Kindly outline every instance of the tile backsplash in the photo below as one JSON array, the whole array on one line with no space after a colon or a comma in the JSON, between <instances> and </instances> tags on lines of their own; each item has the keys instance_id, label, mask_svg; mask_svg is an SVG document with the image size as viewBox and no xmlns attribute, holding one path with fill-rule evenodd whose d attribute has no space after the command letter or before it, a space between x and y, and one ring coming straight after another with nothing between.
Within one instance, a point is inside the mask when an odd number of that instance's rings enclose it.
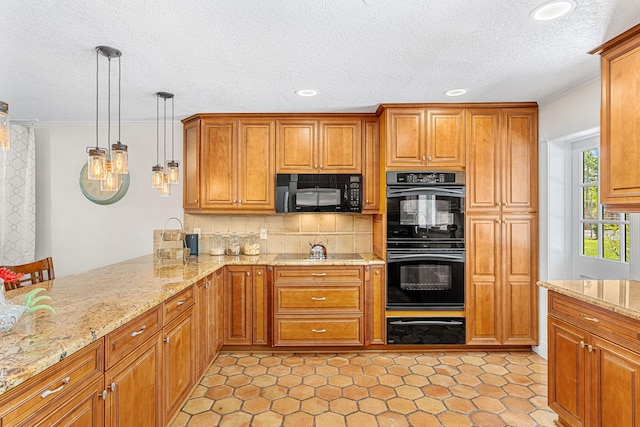
<instances>
[{"instance_id":1,"label":"tile backsplash","mask_svg":"<svg viewBox=\"0 0 640 427\"><path fill-rule=\"evenodd\" d=\"M184 221L185 230L189 233L193 232L194 228L200 228L202 233L199 243L199 253L204 254L209 253L210 243L209 235L216 233L228 234L234 232L240 234L255 233L259 235L261 228L267 229L267 240L261 240L261 249L263 253L307 253L310 249L309 243L317 240L326 246L328 253L372 253L372 216L368 215L348 214L286 214L264 215L225 215L185 214Z\"/></svg>"}]
</instances>

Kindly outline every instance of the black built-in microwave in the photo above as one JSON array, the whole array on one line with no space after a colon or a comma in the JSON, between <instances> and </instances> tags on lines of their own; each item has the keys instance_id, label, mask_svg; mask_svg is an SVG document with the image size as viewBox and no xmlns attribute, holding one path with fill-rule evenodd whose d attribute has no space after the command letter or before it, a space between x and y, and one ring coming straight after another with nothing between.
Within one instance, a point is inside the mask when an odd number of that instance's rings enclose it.
<instances>
[{"instance_id":1,"label":"black built-in microwave","mask_svg":"<svg viewBox=\"0 0 640 427\"><path fill-rule=\"evenodd\" d=\"M361 213L362 209L362 174L276 174L276 213L329 212Z\"/></svg>"}]
</instances>

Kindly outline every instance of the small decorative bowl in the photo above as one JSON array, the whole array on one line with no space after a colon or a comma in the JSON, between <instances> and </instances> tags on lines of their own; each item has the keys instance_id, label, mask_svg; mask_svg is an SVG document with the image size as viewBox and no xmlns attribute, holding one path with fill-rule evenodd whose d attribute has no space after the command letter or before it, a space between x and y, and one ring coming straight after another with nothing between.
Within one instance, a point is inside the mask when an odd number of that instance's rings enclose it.
<instances>
[{"instance_id":1,"label":"small decorative bowl","mask_svg":"<svg viewBox=\"0 0 640 427\"><path fill-rule=\"evenodd\" d=\"M16 305L8 303L0 306L0 332L5 332L10 330L14 327L18 320L22 315L27 308L27 305Z\"/></svg>"}]
</instances>

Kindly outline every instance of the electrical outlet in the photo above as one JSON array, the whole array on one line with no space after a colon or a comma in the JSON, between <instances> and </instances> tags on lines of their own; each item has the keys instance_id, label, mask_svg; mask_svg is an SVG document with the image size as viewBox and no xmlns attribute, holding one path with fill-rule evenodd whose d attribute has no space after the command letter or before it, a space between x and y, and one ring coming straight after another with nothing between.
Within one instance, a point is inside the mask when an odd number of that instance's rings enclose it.
<instances>
[{"instance_id":1,"label":"electrical outlet","mask_svg":"<svg viewBox=\"0 0 640 427\"><path fill-rule=\"evenodd\" d=\"M260 239L266 240L268 235L268 231L267 228L261 228L260 231Z\"/></svg>"},{"instance_id":2,"label":"electrical outlet","mask_svg":"<svg viewBox=\"0 0 640 427\"><path fill-rule=\"evenodd\" d=\"M194 228L194 234L197 234L198 235L198 239L202 238L201 237L201 232L202 234L201 228Z\"/></svg>"}]
</instances>

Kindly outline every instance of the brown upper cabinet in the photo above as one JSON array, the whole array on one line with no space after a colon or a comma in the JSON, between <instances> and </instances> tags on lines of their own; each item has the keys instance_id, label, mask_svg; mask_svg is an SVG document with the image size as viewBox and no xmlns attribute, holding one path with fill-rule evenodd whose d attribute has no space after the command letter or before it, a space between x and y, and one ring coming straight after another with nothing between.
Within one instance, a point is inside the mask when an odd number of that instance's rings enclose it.
<instances>
[{"instance_id":1,"label":"brown upper cabinet","mask_svg":"<svg viewBox=\"0 0 640 427\"><path fill-rule=\"evenodd\" d=\"M275 190L274 186L275 160L275 120L259 118L240 118L230 117L203 118L195 117L185 122L184 131L185 162L184 167L184 207L186 211L192 211L214 213L264 213L273 212L275 208Z\"/></svg>"},{"instance_id":2,"label":"brown upper cabinet","mask_svg":"<svg viewBox=\"0 0 640 427\"><path fill-rule=\"evenodd\" d=\"M362 204L363 204L363 213L379 213L381 196L380 189L380 155L378 121L377 119L363 120L363 174L364 188Z\"/></svg>"},{"instance_id":3,"label":"brown upper cabinet","mask_svg":"<svg viewBox=\"0 0 640 427\"><path fill-rule=\"evenodd\" d=\"M361 120L348 118L340 119L336 118L317 120L306 118L285 118L277 120L276 126L277 130L276 143L277 160L276 173L362 173L362 141Z\"/></svg>"},{"instance_id":4,"label":"brown upper cabinet","mask_svg":"<svg viewBox=\"0 0 640 427\"><path fill-rule=\"evenodd\" d=\"M632 166L640 162L640 105L638 98L640 87L640 23L589 53L601 55L602 104L600 130L600 201L612 211L640 212L640 170Z\"/></svg>"},{"instance_id":5,"label":"brown upper cabinet","mask_svg":"<svg viewBox=\"0 0 640 427\"><path fill-rule=\"evenodd\" d=\"M444 108L391 107L384 110L381 117L383 124L382 136L385 140L386 156L386 168L391 170L396 169L413 169L427 167L438 169L463 169L465 165L465 110L461 108Z\"/></svg>"}]
</instances>

